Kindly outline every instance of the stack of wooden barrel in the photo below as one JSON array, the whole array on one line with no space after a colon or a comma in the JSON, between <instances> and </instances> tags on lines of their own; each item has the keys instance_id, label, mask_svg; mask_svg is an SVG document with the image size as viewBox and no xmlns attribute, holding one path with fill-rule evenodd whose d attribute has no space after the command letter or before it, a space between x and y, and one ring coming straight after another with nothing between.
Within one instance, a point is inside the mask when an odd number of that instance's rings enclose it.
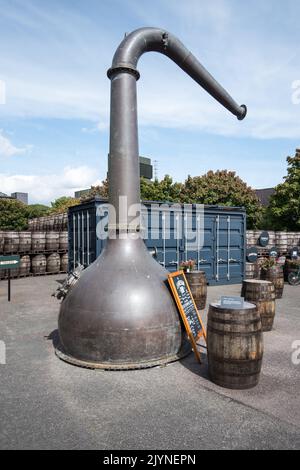
<instances>
[{"instance_id":1,"label":"stack of wooden barrel","mask_svg":"<svg viewBox=\"0 0 300 470\"><path fill-rule=\"evenodd\" d=\"M43 217L35 218L29 220L29 230L33 232L36 231L67 231L68 227L68 213L60 213L62 214L57 214Z\"/></svg>"},{"instance_id":2,"label":"stack of wooden barrel","mask_svg":"<svg viewBox=\"0 0 300 470\"><path fill-rule=\"evenodd\" d=\"M266 254L267 251L274 247L278 250L278 254L287 254L294 247L299 247L300 251L300 232L274 231L267 231L269 238L269 243L265 246L260 246L260 237L264 231L260 230L247 230L246 235L246 241L247 247L257 246L261 254Z\"/></svg>"},{"instance_id":3,"label":"stack of wooden barrel","mask_svg":"<svg viewBox=\"0 0 300 470\"><path fill-rule=\"evenodd\" d=\"M11 270L11 277L22 277L32 275L37 275L51 273L68 272L68 231L23 231L19 232L15 231L0 231L0 255L20 254L20 267ZM7 272L4 270L0 270L0 279L7 278Z\"/></svg>"}]
</instances>

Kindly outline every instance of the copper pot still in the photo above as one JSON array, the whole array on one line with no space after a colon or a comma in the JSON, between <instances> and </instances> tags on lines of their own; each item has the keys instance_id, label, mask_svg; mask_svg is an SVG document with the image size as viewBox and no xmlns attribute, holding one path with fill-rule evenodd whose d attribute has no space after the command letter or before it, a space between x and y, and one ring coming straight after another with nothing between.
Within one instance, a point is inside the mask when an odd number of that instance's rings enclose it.
<instances>
[{"instance_id":1,"label":"copper pot still","mask_svg":"<svg viewBox=\"0 0 300 470\"><path fill-rule=\"evenodd\" d=\"M140 188L136 83L140 76L136 66L142 54L153 51L166 55L220 103L241 121L246 115L246 105L239 106L184 45L173 35L160 28L141 28L127 35L116 50L108 76L111 82L110 147L108 162L109 182L109 201L116 209L116 221L109 220L108 232L114 230L117 235L115 239L108 238L106 246L99 258L85 270L77 283L62 302L58 321L60 342L55 352L60 358L76 365L93 368L118 369L144 368L167 363L179 359L188 353L190 349L177 309L166 283L168 272L152 258L140 236L131 237L133 231L130 217L124 221L121 213L119 196L126 196L128 208L133 204L140 204Z\"/></svg>"}]
</instances>

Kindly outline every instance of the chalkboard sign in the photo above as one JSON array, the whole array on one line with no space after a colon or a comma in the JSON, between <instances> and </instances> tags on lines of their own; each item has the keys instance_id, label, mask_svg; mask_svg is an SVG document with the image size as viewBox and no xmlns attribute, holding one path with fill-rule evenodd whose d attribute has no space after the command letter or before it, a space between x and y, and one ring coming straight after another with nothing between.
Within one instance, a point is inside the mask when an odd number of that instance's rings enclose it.
<instances>
[{"instance_id":1,"label":"chalkboard sign","mask_svg":"<svg viewBox=\"0 0 300 470\"><path fill-rule=\"evenodd\" d=\"M196 342L202 335L206 341L206 332L200 316L187 281L183 271L179 271L174 273L169 274L168 279L174 297L188 335L193 347L194 352L200 363L201 361L200 354L197 348Z\"/></svg>"}]
</instances>

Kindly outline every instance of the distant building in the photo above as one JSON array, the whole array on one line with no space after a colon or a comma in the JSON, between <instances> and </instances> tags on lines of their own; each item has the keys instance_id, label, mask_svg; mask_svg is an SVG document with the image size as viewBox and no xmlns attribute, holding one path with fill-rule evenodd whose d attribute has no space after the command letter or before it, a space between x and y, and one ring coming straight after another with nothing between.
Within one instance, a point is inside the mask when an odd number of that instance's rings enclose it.
<instances>
[{"instance_id":1,"label":"distant building","mask_svg":"<svg viewBox=\"0 0 300 470\"><path fill-rule=\"evenodd\" d=\"M13 197L9 196L2 192L0 192L0 198L3 199L13 199Z\"/></svg>"},{"instance_id":2,"label":"distant building","mask_svg":"<svg viewBox=\"0 0 300 470\"><path fill-rule=\"evenodd\" d=\"M259 189L255 190L256 194L258 197L260 201L263 206L267 206L269 205L270 197L275 193L275 189L273 188L267 188L265 189Z\"/></svg>"},{"instance_id":3,"label":"distant building","mask_svg":"<svg viewBox=\"0 0 300 470\"><path fill-rule=\"evenodd\" d=\"M149 158L143 157L139 157L140 165L140 176L145 178L146 179L151 180L153 177L153 167L151 163L151 159ZM74 192L74 196L77 200L86 194L91 190L89 189L85 189Z\"/></svg>"},{"instance_id":4,"label":"distant building","mask_svg":"<svg viewBox=\"0 0 300 470\"><path fill-rule=\"evenodd\" d=\"M140 176L145 178L146 179L151 180L153 177L153 167L151 163L151 158L141 157L139 158L140 162Z\"/></svg>"},{"instance_id":5,"label":"distant building","mask_svg":"<svg viewBox=\"0 0 300 470\"><path fill-rule=\"evenodd\" d=\"M19 192L16 192L11 194L11 196L15 199L16 199L25 204L28 205L28 193Z\"/></svg>"},{"instance_id":6,"label":"distant building","mask_svg":"<svg viewBox=\"0 0 300 470\"><path fill-rule=\"evenodd\" d=\"M27 205L28 205L28 193L24 193L18 192L12 193L11 196L9 196L2 192L0 192L0 198L5 199L14 199L18 200L23 203Z\"/></svg>"},{"instance_id":7,"label":"distant building","mask_svg":"<svg viewBox=\"0 0 300 470\"><path fill-rule=\"evenodd\" d=\"M90 189L83 189L85 190L80 190L75 192L74 195L75 198L78 199L79 199L90 191Z\"/></svg>"}]
</instances>

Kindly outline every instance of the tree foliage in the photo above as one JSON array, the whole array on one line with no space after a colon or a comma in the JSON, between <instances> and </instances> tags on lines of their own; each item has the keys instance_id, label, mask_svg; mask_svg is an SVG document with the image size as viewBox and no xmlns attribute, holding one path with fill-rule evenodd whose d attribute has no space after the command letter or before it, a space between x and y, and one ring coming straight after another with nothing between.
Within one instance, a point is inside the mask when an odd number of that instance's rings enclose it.
<instances>
[{"instance_id":1,"label":"tree foliage","mask_svg":"<svg viewBox=\"0 0 300 470\"><path fill-rule=\"evenodd\" d=\"M45 216L49 213L50 207L42 204L33 204L27 206L28 212L28 217L29 219L41 217Z\"/></svg>"},{"instance_id":2,"label":"tree foliage","mask_svg":"<svg viewBox=\"0 0 300 470\"><path fill-rule=\"evenodd\" d=\"M262 211L262 207L256 193L232 171L223 170L215 172L211 171L205 175L194 177L189 176L184 183L173 182L173 180L168 174L161 180L150 181L144 178L140 179L141 196L141 200L146 201L163 201L185 203L194 203L214 205L244 207L247 211L248 228L252 228L257 226L261 217ZM102 184L91 188L92 189L79 200L82 202L86 201L96 196L108 198L108 182L106 179Z\"/></svg>"},{"instance_id":3,"label":"tree foliage","mask_svg":"<svg viewBox=\"0 0 300 470\"><path fill-rule=\"evenodd\" d=\"M141 178L141 199L144 201L158 201L181 202L181 194L183 186L181 183L173 183L172 179L169 175L165 175L165 177L160 181L156 180L152 182L144 178Z\"/></svg>"},{"instance_id":4,"label":"tree foliage","mask_svg":"<svg viewBox=\"0 0 300 470\"><path fill-rule=\"evenodd\" d=\"M102 184L97 186L92 186L90 190L80 198L80 201L83 202L90 200L90 199L98 196L103 198L106 199L108 198L108 181L107 179L103 181L102 180Z\"/></svg>"},{"instance_id":5,"label":"tree foliage","mask_svg":"<svg viewBox=\"0 0 300 470\"><path fill-rule=\"evenodd\" d=\"M54 201L55 202L51 202L51 207L49 211L49 215L50 214L62 213L67 212L68 208L79 204L81 200L66 196L62 196Z\"/></svg>"},{"instance_id":6,"label":"tree foliage","mask_svg":"<svg viewBox=\"0 0 300 470\"><path fill-rule=\"evenodd\" d=\"M250 187L239 177L233 171L219 170L215 172L211 171L202 176L194 177L189 176L184 184L183 193L183 202L213 205L240 207L245 207L247 214L247 228L251 228L256 227L259 222L262 212L262 206L254 190Z\"/></svg>"},{"instance_id":7,"label":"tree foliage","mask_svg":"<svg viewBox=\"0 0 300 470\"><path fill-rule=\"evenodd\" d=\"M272 225L273 230L293 230L297 231L300 230L300 150L297 150L294 157L287 157L288 168L287 169L287 176L283 179L286 180L275 188L275 192L271 197L269 206L267 212L267 217L269 221L269 225Z\"/></svg>"},{"instance_id":8,"label":"tree foliage","mask_svg":"<svg viewBox=\"0 0 300 470\"><path fill-rule=\"evenodd\" d=\"M13 231L26 230L28 226L28 210L27 206L20 201L13 199L8 199L0 198L0 230L11 230Z\"/></svg>"}]
</instances>

